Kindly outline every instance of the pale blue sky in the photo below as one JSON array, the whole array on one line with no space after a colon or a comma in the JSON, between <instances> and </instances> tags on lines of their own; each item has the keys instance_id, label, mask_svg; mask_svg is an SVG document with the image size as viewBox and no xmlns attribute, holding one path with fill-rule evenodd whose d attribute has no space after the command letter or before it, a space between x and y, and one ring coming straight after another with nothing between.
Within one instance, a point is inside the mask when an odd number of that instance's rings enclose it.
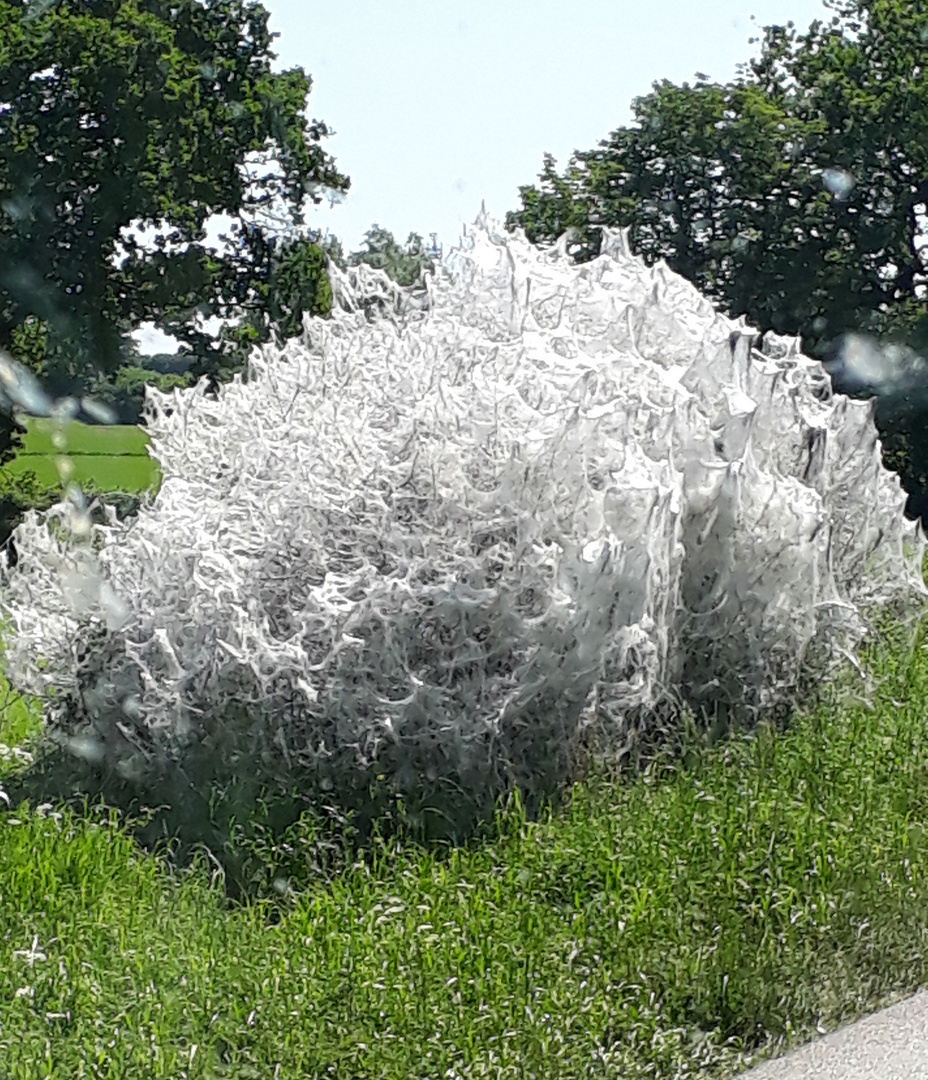
<instances>
[{"instance_id":1,"label":"pale blue sky","mask_svg":"<svg viewBox=\"0 0 928 1080\"><path fill-rule=\"evenodd\" d=\"M519 206L518 187L535 182L547 150L562 169L575 149L592 149L613 130L632 121L631 99L649 93L653 82L665 78L679 85L701 72L720 84L734 79L736 65L758 54L760 45L747 43L766 25L793 21L802 33L816 17L828 23L834 13L819 0L711 0L705 5L686 0L571 0L569 7L553 0L344 0L322 3L311 0L263 0L274 39L272 71L300 65L314 81L306 106L306 117L322 119L338 133L322 143L353 183L341 206L307 207L306 225L337 234L346 251L361 249L364 234L374 222L390 230L401 244L413 230L427 239L435 231L446 255L485 200L488 212L497 219ZM138 334L145 353L168 347L167 339ZM211 243L229 223L226 217L207 227Z\"/></svg>"}]
</instances>

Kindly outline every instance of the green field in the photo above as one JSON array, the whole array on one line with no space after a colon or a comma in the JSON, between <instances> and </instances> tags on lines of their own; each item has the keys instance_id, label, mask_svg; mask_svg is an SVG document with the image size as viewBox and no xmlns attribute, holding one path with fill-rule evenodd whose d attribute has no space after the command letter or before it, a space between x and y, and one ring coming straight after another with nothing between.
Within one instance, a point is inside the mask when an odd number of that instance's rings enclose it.
<instances>
[{"instance_id":1,"label":"green field","mask_svg":"<svg viewBox=\"0 0 928 1080\"><path fill-rule=\"evenodd\" d=\"M149 489L157 491L160 484L160 470L157 464L147 453L150 438L142 428L130 426L93 426L74 421L59 425L42 418L28 418L22 448L3 470L12 476L33 472L44 486L56 486L66 479L80 484L92 479L101 491L122 491L134 493ZM59 462L68 459L67 476L63 476Z\"/></svg>"},{"instance_id":2,"label":"green field","mask_svg":"<svg viewBox=\"0 0 928 1080\"><path fill-rule=\"evenodd\" d=\"M928 985L928 758L926 621L914 645L888 624L862 658L881 681L870 708L849 702L850 669L827 688L826 703L782 732L733 737L710 749L692 730L677 754L656 759L643 774L622 777L594 769L563 806L533 823L511 804L486 837L456 849L377 839L361 852L325 832L309 810L283 835L257 825L238 834L253 884L243 903L226 904L215 859L205 849L187 870L136 842L135 823L110 808L35 797L20 805L17 792L34 789L39 767L11 755L13 746L35 751L39 719L17 698L0 719L0 775L14 806L0 821L0 1075L11 1080L46 1077L271 1078L545 1077L728 1077L752 1063Z\"/></svg>"},{"instance_id":3,"label":"green field","mask_svg":"<svg viewBox=\"0 0 928 1080\"><path fill-rule=\"evenodd\" d=\"M147 431L137 426L89 425L76 421L60 424L46 418L28 417L26 423L27 433L23 438L23 447L19 454L31 457L36 455L66 453L80 455L125 456L136 456L147 458L147 448L150 441Z\"/></svg>"}]
</instances>

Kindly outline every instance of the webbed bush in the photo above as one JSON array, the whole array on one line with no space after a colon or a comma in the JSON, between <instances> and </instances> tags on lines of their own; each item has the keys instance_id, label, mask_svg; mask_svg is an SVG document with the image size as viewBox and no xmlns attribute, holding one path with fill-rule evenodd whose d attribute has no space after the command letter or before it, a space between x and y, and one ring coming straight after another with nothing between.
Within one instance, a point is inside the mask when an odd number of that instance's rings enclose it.
<instances>
[{"instance_id":1,"label":"webbed bush","mask_svg":"<svg viewBox=\"0 0 928 1080\"><path fill-rule=\"evenodd\" d=\"M793 703L800 687L823 682L865 638L874 609L911 621L924 612L923 537L904 517L900 480L882 466L871 404L833 394L822 364L801 355L797 341L768 336L761 352L743 321L732 323L662 263L650 269L630 253L625 235L609 231L599 259L571 266L565 242L542 252L481 216L418 301L377 270L328 268L336 302L331 319L305 318L303 337L254 351L247 373L208 398L205 380L188 390L146 391L145 418L163 478L159 494L131 520L94 526L69 500L30 515L15 531L19 565L5 570L0 606L14 627L2 661L14 686L43 700L48 733L136 784L215 771L296 779L310 797L374 812L396 800L455 835L465 830L509 790L537 800L567 779L580 739L615 757L687 711L748 725Z\"/></svg>"}]
</instances>

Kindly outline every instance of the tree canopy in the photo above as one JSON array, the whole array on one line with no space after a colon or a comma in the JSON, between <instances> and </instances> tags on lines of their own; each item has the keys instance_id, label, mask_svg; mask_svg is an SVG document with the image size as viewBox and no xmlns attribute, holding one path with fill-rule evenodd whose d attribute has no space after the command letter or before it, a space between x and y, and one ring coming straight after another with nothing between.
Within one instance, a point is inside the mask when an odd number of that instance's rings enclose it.
<instances>
[{"instance_id":1,"label":"tree canopy","mask_svg":"<svg viewBox=\"0 0 928 1080\"><path fill-rule=\"evenodd\" d=\"M419 283L423 273L432 266L437 254L435 248L426 249L422 236L414 232L410 233L405 244L401 248L391 232L374 223L365 235L363 251L350 254L347 260L349 265L365 264L382 269L399 285L408 287Z\"/></svg>"},{"instance_id":2,"label":"tree canopy","mask_svg":"<svg viewBox=\"0 0 928 1080\"><path fill-rule=\"evenodd\" d=\"M928 197L928 76L915 59L928 53L928 12L898 0L850 0L827 29L817 20L803 37L790 27L766 27L761 55L732 85L655 83L653 93L632 103L638 127L619 128L594 151L576 153L562 176L557 175L553 158L546 154L539 185L520 187L522 209L507 215L508 228L522 227L534 243L550 242L571 227L578 231L571 251L580 262L598 254L602 226L629 227L632 247L650 263L662 258L736 317L746 313L762 328L801 336L813 351L846 329L895 327L928 345L928 320L916 290L928 282L925 252L916 245ZM869 15L866 27L850 17L853 12Z\"/></svg>"},{"instance_id":3,"label":"tree canopy","mask_svg":"<svg viewBox=\"0 0 928 1080\"><path fill-rule=\"evenodd\" d=\"M693 283L734 319L744 314L759 330L801 336L805 352L829 361L846 332L861 332L917 350L928 350L928 250L920 244L928 207L928 8L904 0L824 0L836 12L828 26L817 19L803 36L792 25L765 27L760 55L731 84L654 82L653 92L632 102L636 126L618 128L594 150L575 153L561 176L548 154L537 184L520 188L521 209L507 215L507 228L522 227L531 241L544 245L572 229L571 255L583 262L599 253L603 226L628 227L632 249L650 264L660 259Z\"/></svg>"},{"instance_id":4,"label":"tree canopy","mask_svg":"<svg viewBox=\"0 0 928 1080\"><path fill-rule=\"evenodd\" d=\"M256 229L232 225L239 241L229 255L203 247L205 220L214 213L239 214L282 197L298 224L304 197L320 204L326 191L346 191L350 183L319 145L330 132L325 123L302 115L312 81L300 67L272 74L268 12L258 3L235 0L67 0L39 5L0 1L0 347L32 357L49 392L60 395L132 362L131 331L147 320L186 343L194 357L191 372L221 382L242 365L242 355L187 322L198 311L205 317L238 307L271 306L271 267L292 279L294 260L306 271L324 260L313 253L275 257L276 241ZM253 195L243 173L247 155L271 146L281 167L251 181L262 190ZM123 231L135 220L157 225L156 250L150 253ZM129 251L121 265L112 265L119 244Z\"/></svg>"}]
</instances>

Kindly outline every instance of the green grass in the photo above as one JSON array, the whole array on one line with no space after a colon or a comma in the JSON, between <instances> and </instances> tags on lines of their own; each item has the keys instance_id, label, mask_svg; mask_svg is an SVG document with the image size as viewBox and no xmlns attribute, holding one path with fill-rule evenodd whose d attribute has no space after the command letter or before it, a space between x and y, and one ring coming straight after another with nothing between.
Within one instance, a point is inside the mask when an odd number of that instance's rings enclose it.
<instances>
[{"instance_id":1,"label":"green grass","mask_svg":"<svg viewBox=\"0 0 928 1080\"><path fill-rule=\"evenodd\" d=\"M127 426L91 426L74 421L57 425L46 419L29 417L26 422L27 433L15 458L4 466L4 471L13 476L31 472L35 474L40 484L51 487L70 481L80 484L93 479L101 491L121 491L136 493L150 488L156 491L160 485L161 474L156 461L147 455L149 436L142 428ZM61 460L68 462L64 466L66 474L62 472Z\"/></svg>"},{"instance_id":2,"label":"green grass","mask_svg":"<svg viewBox=\"0 0 928 1080\"><path fill-rule=\"evenodd\" d=\"M147 450L150 440L147 431L140 427L111 425L103 426L88 425L75 421L59 424L45 418L30 417L26 419L27 434L23 436L21 456L68 454L118 456L139 456L147 459Z\"/></svg>"},{"instance_id":3,"label":"green grass","mask_svg":"<svg viewBox=\"0 0 928 1080\"><path fill-rule=\"evenodd\" d=\"M102 491L122 491L133 493L156 487L160 480L160 473L155 462L138 457L112 458L102 455L86 455L68 454L72 467L65 476L59 469L54 459L43 456L20 456L6 467L6 471L13 476L31 472L35 474L40 484L50 487L60 485L64 480L81 484L93 479Z\"/></svg>"},{"instance_id":4,"label":"green grass","mask_svg":"<svg viewBox=\"0 0 928 1080\"><path fill-rule=\"evenodd\" d=\"M458 849L423 847L397 839L330 853L327 871L309 869L321 849L320 827L308 813L286 835L248 840L281 890L230 908L207 853L186 870L148 853L131 839L129 821L102 807L18 807L0 818L0 1061L4 1078L74 1077L385 1078L453 1077L724 1076L928 984L928 728L921 703L928 697L928 656L922 632L912 648L886 624L863 658L880 683L870 709L849 703L850 675L836 681L824 705L777 734L766 727L707 748L692 732L679 757L655 759L642 776L620 778L597 774L575 787L566 805L533 823L511 804L488 836ZM37 722L21 710L0 720L0 742L24 739Z\"/></svg>"}]
</instances>

